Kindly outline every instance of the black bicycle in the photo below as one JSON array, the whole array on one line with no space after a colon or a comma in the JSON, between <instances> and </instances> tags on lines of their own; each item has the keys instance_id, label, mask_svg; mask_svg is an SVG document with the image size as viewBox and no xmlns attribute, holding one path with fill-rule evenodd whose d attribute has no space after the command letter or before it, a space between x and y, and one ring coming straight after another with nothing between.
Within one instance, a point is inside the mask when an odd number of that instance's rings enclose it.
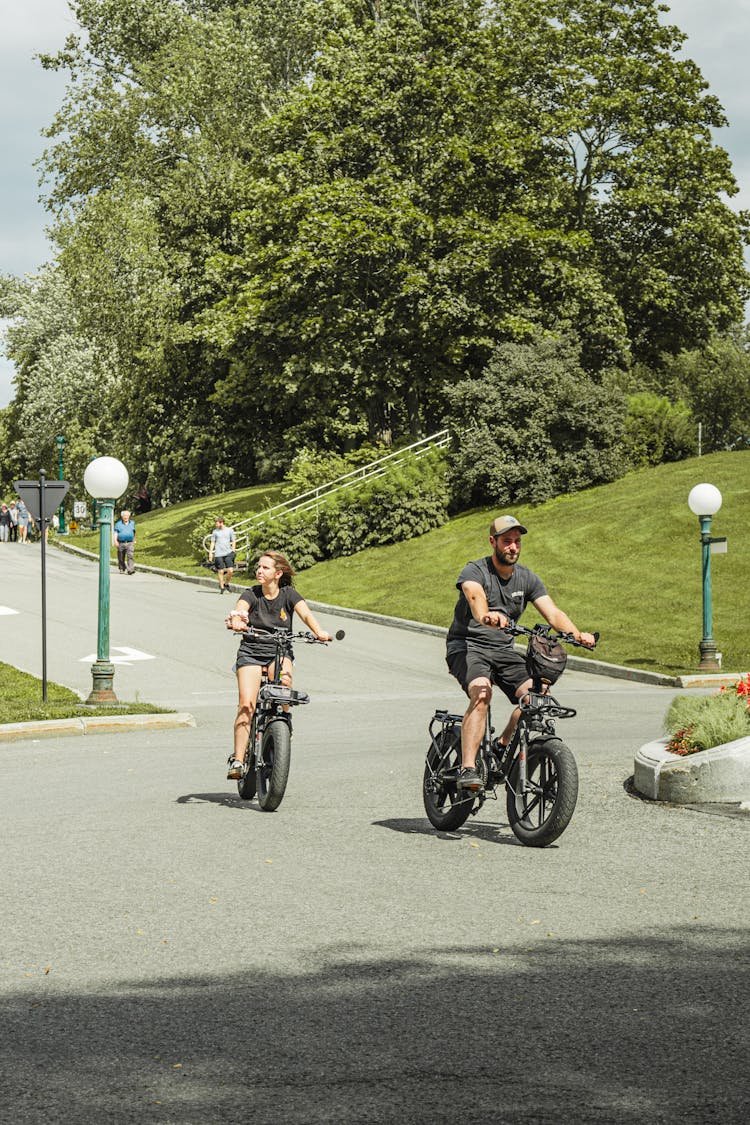
<instances>
[{"instance_id":1,"label":"black bicycle","mask_svg":"<svg viewBox=\"0 0 750 1125\"><path fill-rule=\"evenodd\" d=\"M244 636L267 640L272 639L276 648L276 655L273 661L274 674L271 679L264 669L253 718L241 776L237 781L239 796L244 800L251 800L257 795L259 806L263 811L272 812L278 808L285 794L291 761L291 744L292 726L290 708L310 703L309 694L285 686L282 682L282 657L289 655L294 641L299 640L311 644L328 644L307 631L294 633L284 629L261 630L250 627L243 631ZM346 636L342 629L335 634L337 641Z\"/></svg>"},{"instance_id":2,"label":"black bicycle","mask_svg":"<svg viewBox=\"0 0 750 1125\"><path fill-rule=\"evenodd\" d=\"M564 670L566 655L561 643L586 648L569 633L555 632L547 625L537 624L531 629L511 622L506 630L516 636L528 636L526 660L533 686L520 706L521 716L509 745L505 748L495 736L489 711L475 766L483 787L477 791L465 791L457 785L462 760L461 727L463 716L437 709L429 725L430 741L423 778L423 797L426 814L435 828L449 832L462 826L470 815L478 813L487 798L497 799L496 788L505 785L507 815L513 833L525 846L544 847L554 842L568 826L576 806L578 790L578 771L571 749L556 736L555 720L576 716L575 709L563 706L547 691Z\"/></svg>"}]
</instances>

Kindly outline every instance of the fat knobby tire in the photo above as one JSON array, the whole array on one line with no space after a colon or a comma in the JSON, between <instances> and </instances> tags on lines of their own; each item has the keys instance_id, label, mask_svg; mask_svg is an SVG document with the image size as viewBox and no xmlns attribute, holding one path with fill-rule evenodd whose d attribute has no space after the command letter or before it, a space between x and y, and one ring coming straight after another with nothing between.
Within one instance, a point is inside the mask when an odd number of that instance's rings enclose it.
<instances>
[{"instance_id":1,"label":"fat knobby tire","mask_svg":"<svg viewBox=\"0 0 750 1125\"><path fill-rule=\"evenodd\" d=\"M278 718L271 721L265 729L262 740L260 757L256 774L258 798L261 809L268 812L275 811L283 799L288 779L291 755L291 742L289 725L284 719Z\"/></svg>"},{"instance_id":2,"label":"fat knobby tire","mask_svg":"<svg viewBox=\"0 0 750 1125\"><path fill-rule=\"evenodd\" d=\"M442 731L428 751L423 780L423 797L426 814L433 826L441 831L453 831L465 823L473 806L473 796L465 796L457 786L457 777L461 764L460 728L453 727Z\"/></svg>"},{"instance_id":3,"label":"fat knobby tire","mask_svg":"<svg viewBox=\"0 0 750 1125\"><path fill-rule=\"evenodd\" d=\"M534 788L527 794L517 793L518 785L518 762L514 763L507 788L507 813L512 831L523 844L533 847L544 847L554 842L563 832L571 820L576 805L578 790L578 774L575 759L569 748L558 738L537 739L530 744L527 759L527 775Z\"/></svg>"}]
</instances>

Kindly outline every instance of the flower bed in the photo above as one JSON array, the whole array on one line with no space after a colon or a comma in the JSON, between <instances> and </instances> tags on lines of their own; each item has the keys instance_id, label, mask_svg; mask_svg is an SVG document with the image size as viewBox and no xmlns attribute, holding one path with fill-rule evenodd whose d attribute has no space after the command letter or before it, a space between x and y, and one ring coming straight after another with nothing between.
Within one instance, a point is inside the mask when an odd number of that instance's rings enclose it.
<instances>
[{"instance_id":1,"label":"flower bed","mask_svg":"<svg viewBox=\"0 0 750 1125\"><path fill-rule=\"evenodd\" d=\"M738 681L734 689L721 688L719 692L711 696L695 697L676 697L665 716L666 749L677 756L685 756L703 751L750 735L750 675Z\"/></svg>"}]
</instances>

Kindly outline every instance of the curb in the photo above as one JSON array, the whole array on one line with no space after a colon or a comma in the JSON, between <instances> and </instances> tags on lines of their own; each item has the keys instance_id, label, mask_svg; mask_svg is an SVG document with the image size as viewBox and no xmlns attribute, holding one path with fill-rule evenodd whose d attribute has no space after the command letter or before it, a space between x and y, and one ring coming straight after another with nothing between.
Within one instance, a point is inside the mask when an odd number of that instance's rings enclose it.
<instances>
[{"instance_id":1,"label":"curb","mask_svg":"<svg viewBox=\"0 0 750 1125\"><path fill-rule=\"evenodd\" d=\"M679 805L734 804L738 802L750 802L750 737L746 737L686 756L675 755L666 749L668 738L658 739L641 746L634 758L633 788L640 794L650 800Z\"/></svg>"},{"instance_id":2,"label":"curb","mask_svg":"<svg viewBox=\"0 0 750 1125\"><path fill-rule=\"evenodd\" d=\"M176 572L164 568L154 567L138 563L134 563L135 570L158 575L189 583L210 587L218 585L216 578L189 575L182 572ZM98 563L99 555L67 543L56 540L53 545L57 549ZM245 587L236 585L231 585L227 588L238 591ZM110 558L110 568L116 567L116 560Z\"/></svg>"},{"instance_id":3,"label":"curb","mask_svg":"<svg viewBox=\"0 0 750 1125\"><path fill-rule=\"evenodd\" d=\"M82 717L53 720L44 720L0 725L0 742L70 736L83 736L105 733L109 734L142 730L162 730L197 726L194 717L186 712Z\"/></svg>"},{"instance_id":4,"label":"curb","mask_svg":"<svg viewBox=\"0 0 750 1125\"><path fill-rule=\"evenodd\" d=\"M743 672L712 675L671 676L639 669L611 664L591 658L569 655L566 666L572 670L659 686L678 688L689 688L731 686L748 674ZM367 611L338 606L306 599L311 608L332 615L443 638L447 635L448 628ZM216 586L216 579L190 575L165 569L138 564L135 569L198 585ZM97 562L99 556L93 553L56 540L54 544L57 548ZM239 593L245 586L231 583L227 588ZM110 565L115 565L112 559Z\"/></svg>"}]
</instances>

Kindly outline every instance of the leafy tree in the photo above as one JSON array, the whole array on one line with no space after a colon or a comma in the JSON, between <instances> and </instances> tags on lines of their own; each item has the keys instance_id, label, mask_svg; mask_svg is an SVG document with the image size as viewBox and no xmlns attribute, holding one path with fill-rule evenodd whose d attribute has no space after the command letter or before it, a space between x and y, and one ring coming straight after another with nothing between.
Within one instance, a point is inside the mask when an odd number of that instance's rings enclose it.
<instances>
[{"instance_id":1,"label":"leafy tree","mask_svg":"<svg viewBox=\"0 0 750 1125\"><path fill-rule=\"evenodd\" d=\"M541 106L548 158L557 155L559 176L558 215L561 226L586 231L592 239L592 258L625 317L633 358L654 362L662 355L705 342L714 330L726 328L741 317L749 285L741 254L748 237L748 215L733 213L723 199L738 192L727 153L713 143L711 132L728 121L693 60L678 57L687 36L674 27L660 23L659 13L666 9L655 0L527 0L502 6L512 30L542 62L547 79L534 68L527 95Z\"/></svg>"},{"instance_id":2,"label":"leafy tree","mask_svg":"<svg viewBox=\"0 0 750 1125\"><path fill-rule=\"evenodd\" d=\"M498 343L531 341L539 330L567 330L581 342L580 365L589 374L694 348L739 317L748 284L741 257L748 226L723 201L736 190L726 154L710 138L724 117L694 64L677 56L685 37L660 23L656 0L181 0L78 0L74 8L85 34L44 63L72 74L66 102L49 131L50 146L43 162L59 253L82 331L106 343L117 358L119 397L115 401L132 460L155 494L175 498L278 472L299 445L344 450L387 432L398 436L434 427L445 411L445 387L482 374Z\"/></svg>"},{"instance_id":3,"label":"leafy tree","mask_svg":"<svg viewBox=\"0 0 750 1125\"><path fill-rule=\"evenodd\" d=\"M480 504L538 503L555 496L616 479L627 467L623 444L625 398L606 378L599 384L580 365L580 347L569 338L545 335L528 344L499 344L482 378L464 380L447 390L449 413L447 420L454 437L449 462L449 475L454 505L459 509Z\"/></svg>"},{"instance_id":4,"label":"leafy tree","mask_svg":"<svg viewBox=\"0 0 750 1125\"><path fill-rule=\"evenodd\" d=\"M286 86L301 79L316 43L309 1L267 0L252 5L140 0L81 0L74 9L87 37L71 38L62 53L42 60L49 67L70 69L72 79L65 104L48 131L51 144L43 160L61 265L68 277L85 328L111 339L122 375L123 399L117 403L135 470L163 500L232 486L253 477L264 448L254 439L269 432L269 414L247 403L247 392L224 408L210 401L215 379L226 376L226 360L189 330L190 319L211 298L204 271L205 259L230 237L231 215L241 204L254 123L270 114Z\"/></svg>"},{"instance_id":5,"label":"leafy tree","mask_svg":"<svg viewBox=\"0 0 750 1125\"><path fill-rule=\"evenodd\" d=\"M40 468L56 478L58 461L55 440L58 433L66 436L65 467L68 478L82 488L83 470L92 457L104 452L124 456L117 420L105 409L116 393L119 378L110 348L80 330L76 309L62 271L48 266L35 278L24 282L8 278L0 288L2 313L11 318L7 333L6 351L16 368L14 401L5 413L6 440L3 444L2 470L5 487L14 477L37 476Z\"/></svg>"},{"instance_id":6,"label":"leafy tree","mask_svg":"<svg viewBox=\"0 0 750 1125\"><path fill-rule=\"evenodd\" d=\"M702 428L702 448L705 453L747 447L750 443L750 355L747 330L734 330L715 337L702 349L682 352L665 364L664 379L673 396L682 395L689 406L696 425L700 421Z\"/></svg>"}]
</instances>

